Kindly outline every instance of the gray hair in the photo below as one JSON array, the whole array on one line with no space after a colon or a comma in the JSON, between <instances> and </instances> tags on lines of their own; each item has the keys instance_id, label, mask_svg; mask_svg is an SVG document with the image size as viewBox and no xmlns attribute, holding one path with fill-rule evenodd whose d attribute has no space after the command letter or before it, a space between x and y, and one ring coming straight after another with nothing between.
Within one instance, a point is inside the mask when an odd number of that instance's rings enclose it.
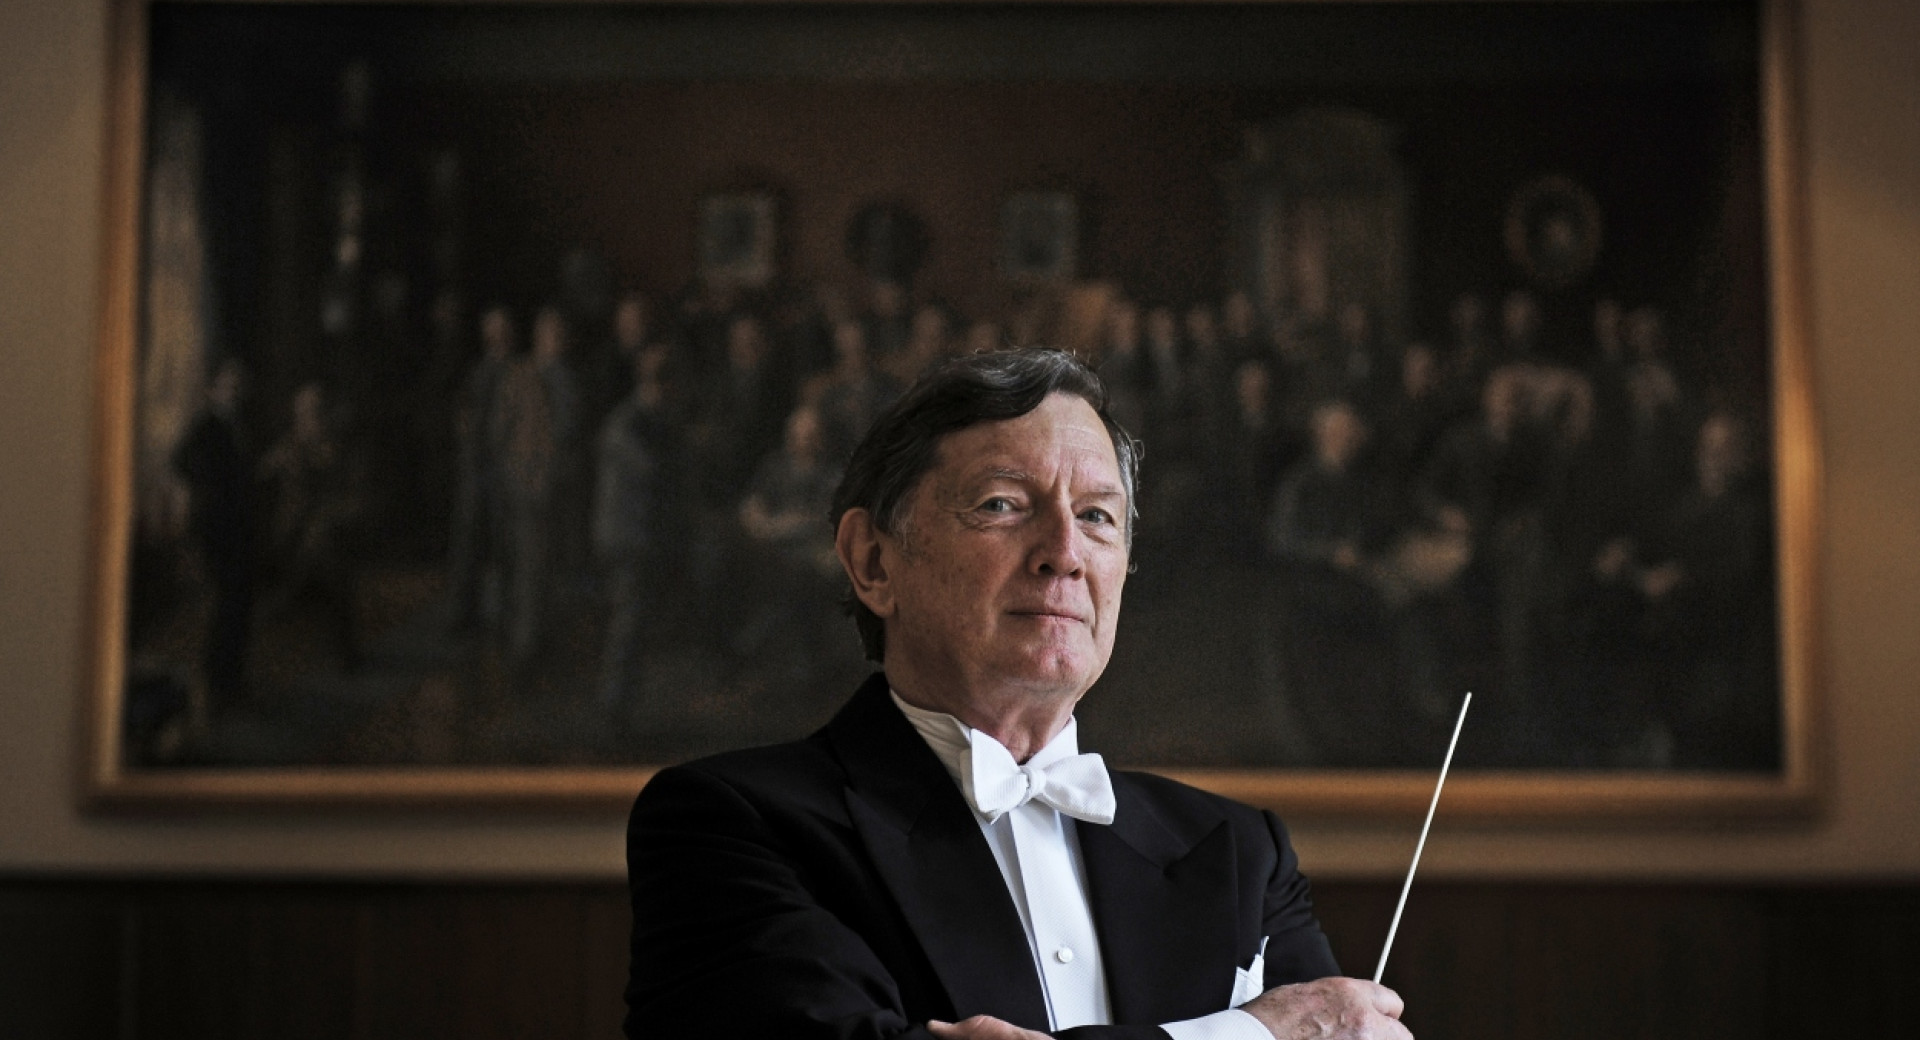
<instances>
[{"instance_id":1,"label":"gray hair","mask_svg":"<svg viewBox=\"0 0 1920 1040\"><path fill-rule=\"evenodd\" d=\"M876 419L850 457L832 500L830 519L835 529L849 509L866 509L879 532L897 534L911 494L936 461L939 443L946 435L981 423L1010 420L1030 413L1052 394L1063 393L1083 399L1094 409L1112 439L1127 503L1125 529L1129 547L1137 514L1135 491L1141 446L1109 413L1107 387L1093 370L1069 353L1047 348L1022 348L979 353L951 359L927 371L890 407ZM883 622L850 591L846 606L858 627L868 659L884 661Z\"/></svg>"}]
</instances>

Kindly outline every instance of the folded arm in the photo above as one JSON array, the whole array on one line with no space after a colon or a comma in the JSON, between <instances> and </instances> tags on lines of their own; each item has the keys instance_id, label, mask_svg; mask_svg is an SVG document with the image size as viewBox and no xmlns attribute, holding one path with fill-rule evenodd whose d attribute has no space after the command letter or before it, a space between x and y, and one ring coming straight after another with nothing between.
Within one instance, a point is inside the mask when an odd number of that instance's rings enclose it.
<instances>
[{"instance_id":1,"label":"folded arm","mask_svg":"<svg viewBox=\"0 0 1920 1040\"><path fill-rule=\"evenodd\" d=\"M633 1040L723 1035L832 1040L932 1040L939 1036L913 1015L893 972L863 935L822 903L809 883L812 877L755 804L723 778L696 769L676 768L658 773L635 805L628 832L628 861L634 920L626 1034ZM1166 1034L1153 1026L1099 1026L1066 1031L1077 1040L1167 1040Z\"/></svg>"},{"instance_id":2,"label":"folded arm","mask_svg":"<svg viewBox=\"0 0 1920 1040\"><path fill-rule=\"evenodd\" d=\"M810 1038L927 1038L925 1028L908 1022L894 980L862 938L817 903L759 811L722 779L693 770L671 769L658 774L636 803L628 831L628 858L634 922L626 1031L630 1038L702 1037L720 1035Z\"/></svg>"}]
</instances>

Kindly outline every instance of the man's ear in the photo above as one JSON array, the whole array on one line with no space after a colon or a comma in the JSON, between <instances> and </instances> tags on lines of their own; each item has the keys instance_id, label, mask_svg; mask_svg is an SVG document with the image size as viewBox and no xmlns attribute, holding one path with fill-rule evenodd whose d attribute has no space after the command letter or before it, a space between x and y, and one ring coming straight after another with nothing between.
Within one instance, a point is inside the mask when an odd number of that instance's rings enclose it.
<instances>
[{"instance_id":1,"label":"man's ear","mask_svg":"<svg viewBox=\"0 0 1920 1040\"><path fill-rule=\"evenodd\" d=\"M855 596L875 615L884 619L891 616L894 610L894 598L883 550L882 535L874 523L870 512L863 508L853 508L843 513L836 531L835 550L851 583Z\"/></svg>"}]
</instances>

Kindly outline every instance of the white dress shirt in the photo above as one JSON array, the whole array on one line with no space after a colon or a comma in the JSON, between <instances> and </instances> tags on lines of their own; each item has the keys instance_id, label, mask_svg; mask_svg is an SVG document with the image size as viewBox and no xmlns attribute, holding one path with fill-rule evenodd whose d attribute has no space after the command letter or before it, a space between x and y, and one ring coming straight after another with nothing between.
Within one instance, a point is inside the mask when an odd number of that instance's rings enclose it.
<instances>
[{"instance_id":1,"label":"white dress shirt","mask_svg":"<svg viewBox=\"0 0 1920 1040\"><path fill-rule=\"evenodd\" d=\"M1111 1008L1100 949L1092 918L1075 819L1036 799L993 818L974 812L1018 912L1041 985L1053 1031L1089 1024L1111 1024ZM964 791L962 763L969 757L973 739L992 740L952 716L914 707L892 692L894 702ZM1160 1026L1175 1040L1273 1040L1259 1020L1238 1009L1224 1009L1208 1016ZM1047 746L1032 756L1028 764L1041 767L1077 755L1077 720L1071 720Z\"/></svg>"}]
</instances>

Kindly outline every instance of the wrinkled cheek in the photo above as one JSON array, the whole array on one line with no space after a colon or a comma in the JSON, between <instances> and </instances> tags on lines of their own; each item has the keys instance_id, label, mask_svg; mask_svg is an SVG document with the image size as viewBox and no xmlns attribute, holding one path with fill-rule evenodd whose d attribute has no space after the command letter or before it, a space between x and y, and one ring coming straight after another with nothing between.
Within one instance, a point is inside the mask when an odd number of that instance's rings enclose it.
<instances>
[{"instance_id":1,"label":"wrinkled cheek","mask_svg":"<svg viewBox=\"0 0 1920 1040\"><path fill-rule=\"evenodd\" d=\"M1101 604L1097 609L1097 620L1090 633L1090 638L1103 656L1110 651L1115 641L1119 615L1118 597L1116 595L1112 601Z\"/></svg>"},{"instance_id":2,"label":"wrinkled cheek","mask_svg":"<svg viewBox=\"0 0 1920 1040\"><path fill-rule=\"evenodd\" d=\"M1110 659L1114 643L1113 633L1110 629L1105 632L1096 634L1095 644L1093 651L1094 660L1093 667L1096 673L1103 671Z\"/></svg>"}]
</instances>

